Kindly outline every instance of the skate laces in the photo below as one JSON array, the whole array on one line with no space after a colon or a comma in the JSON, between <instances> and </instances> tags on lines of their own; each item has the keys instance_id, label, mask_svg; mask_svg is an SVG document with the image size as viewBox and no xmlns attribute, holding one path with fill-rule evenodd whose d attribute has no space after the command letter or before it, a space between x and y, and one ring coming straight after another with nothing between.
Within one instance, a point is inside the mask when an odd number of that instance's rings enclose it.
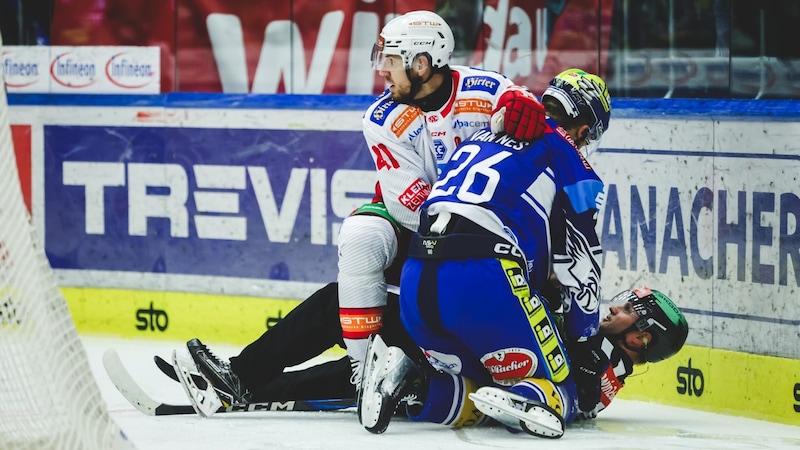
<instances>
[{"instance_id":1,"label":"skate laces","mask_svg":"<svg viewBox=\"0 0 800 450\"><path fill-rule=\"evenodd\" d=\"M193 347L196 349L197 355L202 357L205 360L206 364L211 363L210 365L214 367L218 372L229 371L231 366L229 362L222 360L204 344L198 339L192 339L188 344L189 347Z\"/></svg>"},{"instance_id":2,"label":"skate laces","mask_svg":"<svg viewBox=\"0 0 800 450\"><path fill-rule=\"evenodd\" d=\"M354 385L358 389L361 381L363 369L364 364L360 361L350 357L351 371L350 383Z\"/></svg>"},{"instance_id":3,"label":"skate laces","mask_svg":"<svg viewBox=\"0 0 800 450\"><path fill-rule=\"evenodd\" d=\"M419 396L415 393L412 392L407 394L400 399L401 403L405 403L409 406L419 406L423 405L423 402L419 400Z\"/></svg>"},{"instance_id":4,"label":"skate laces","mask_svg":"<svg viewBox=\"0 0 800 450\"><path fill-rule=\"evenodd\" d=\"M212 362L219 370L221 372L230 371L230 362L222 360L213 353L205 344L201 344L198 348L198 354L202 355L206 361Z\"/></svg>"}]
</instances>

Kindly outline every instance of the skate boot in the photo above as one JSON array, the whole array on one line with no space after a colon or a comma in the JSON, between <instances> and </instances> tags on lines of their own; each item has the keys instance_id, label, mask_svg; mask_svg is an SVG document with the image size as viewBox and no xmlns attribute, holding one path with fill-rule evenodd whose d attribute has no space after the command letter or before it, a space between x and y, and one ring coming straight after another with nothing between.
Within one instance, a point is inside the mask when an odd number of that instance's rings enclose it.
<instances>
[{"instance_id":1,"label":"skate boot","mask_svg":"<svg viewBox=\"0 0 800 450\"><path fill-rule=\"evenodd\" d=\"M199 369L186 348L178 348L173 351L172 356L172 363L178 380L186 393L195 412L204 417L209 417L214 414L222 407L222 403L215 389Z\"/></svg>"},{"instance_id":2,"label":"skate boot","mask_svg":"<svg viewBox=\"0 0 800 450\"><path fill-rule=\"evenodd\" d=\"M486 415L493 418L507 427L511 431L523 431L534 436L548 438L559 438L564 434L565 424L562 416L551 407L545 404L500 388L487 386L479 388L476 392L469 394L469 398L473 401L477 409Z\"/></svg>"},{"instance_id":3,"label":"skate boot","mask_svg":"<svg viewBox=\"0 0 800 450\"><path fill-rule=\"evenodd\" d=\"M421 389L426 382L424 371L418 366L398 347L387 347L380 335L373 335L370 339L368 346L357 404L358 417L360 422L368 431L378 434L385 431L399 403L405 398L409 398L414 391Z\"/></svg>"},{"instance_id":4,"label":"skate boot","mask_svg":"<svg viewBox=\"0 0 800 450\"><path fill-rule=\"evenodd\" d=\"M214 388L221 401L223 406L227 407L233 404L240 404L247 403L250 399L250 394L241 382L239 378L232 370L228 361L223 361L217 357L198 339L194 338L187 342L187 348L198 369Z\"/></svg>"}]
</instances>

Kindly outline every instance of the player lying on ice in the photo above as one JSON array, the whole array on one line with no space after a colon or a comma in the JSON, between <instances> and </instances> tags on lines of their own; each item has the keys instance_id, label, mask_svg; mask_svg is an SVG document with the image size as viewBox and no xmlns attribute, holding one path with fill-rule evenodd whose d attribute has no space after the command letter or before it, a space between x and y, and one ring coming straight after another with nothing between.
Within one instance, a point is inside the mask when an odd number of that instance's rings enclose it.
<instances>
[{"instance_id":1,"label":"player lying on ice","mask_svg":"<svg viewBox=\"0 0 800 450\"><path fill-rule=\"evenodd\" d=\"M312 295L293 310L279 323L243 349L241 353L228 361L220 361L197 339L190 341L188 347L198 365L219 389L225 389L220 393L223 403L242 403L248 400L276 400L324 398L354 398L356 388L350 383L351 373L350 362L346 357L303 373L282 376L284 368L303 363L335 345L346 348L340 317L339 285L333 282ZM597 101L578 106L585 93L589 97L594 86L565 85L555 78L543 96L545 112L556 119L566 132L580 143L587 142L592 127L598 131L607 129L610 112ZM381 330L388 343L409 348L417 347L400 326L396 294L388 293ZM405 258L407 244L400 244L393 262L384 272L387 284L399 286L399 273ZM483 120L495 124L506 120L494 120L495 116L504 117L502 113L528 98L514 96L508 106L503 106L492 116L487 115ZM591 127L574 116L579 115L580 107L584 112L583 116L592 116ZM410 232L406 229L398 238L407 241ZM552 294L554 304L560 304L559 292ZM441 96L440 90L448 86L443 84L430 97ZM326 379L330 383L320 384L315 381L319 378ZM562 89L555 89L555 84L563 85ZM595 133L597 139L602 133ZM518 124L517 129L525 128Z\"/></svg>"},{"instance_id":2,"label":"player lying on ice","mask_svg":"<svg viewBox=\"0 0 800 450\"><path fill-rule=\"evenodd\" d=\"M263 375L259 379L257 371L249 371L255 378L253 384L244 385L231 369L229 363L216 357L195 339L188 343L196 350L202 349L205 358L212 358L227 374L225 379L235 381L248 401L256 402L312 399L355 398L355 388L350 382L350 365L347 357L298 371L282 372L283 368L311 359L341 340L341 334L336 334L337 283L331 283L316 292L297 308L293 310L278 324L263 334L259 341L263 350L274 358L257 358L257 352L241 352L239 358L261 362ZM656 304L650 299L639 299L634 291L626 290L615 296L609 305L609 310L600 323L601 348L603 352L597 354L597 361L587 361L583 366L597 366L597 381L593 382L590 377L584 378L582 410L575 419L592 419L609 404L633 370L633 366L649 360L656 361L659 354L666 360L668 352L658 353L651 344L647 359L632 353L622 342L634 342L648 336L639 332L636 324L647 326L647 320L638 314L640 310L654 317L662 315L653 306L661 310L661 305L672 305L671 301L665 300ZM384 329L389 330L400 325L397 308L398 296L390 293ZM230 399L232 391L227 384L218 380L213 383L221 397ZM670 346L677 351L686 337L685 331L668 341L659 348ZM471 420L452 420L448 426L476 425L481 422L480 415L473 415ZM278 345L288 336L298 337L287 349ZM406 403L400 402L398 413L406 414ZM468 408L462 407L459 414L469 418ZM328 314L321 313L327 306L331 309ZM308 328L305 317L314 323ZM418 361L424 362L424 357L418 353ZM571 361L572 367L578 367L578 361ZM289 357L293 349L300 352ZM418 348L412 345L410 353ZM330 330L325 331L326 321ZM243 399L232 403L244 403Z\"/></svg>"},{"instance_id":3,"label":"player lying on ice","mask_svg":"<svg viewBox=\"0 0 800 450\"><path fill-rule=\"evenodd\" d=\"M524 431L535 436L557 438L563 435L565 425L575 420L595 418L600 411L607 407L622 387L636 365L668 359L682 348L688 333L687 321L679 308L663 293L644 287L638 289L622 291L611 300L608 314L601 320L599 333L588 342L568 344L567 356L571 346L589 345L598 349L588 361L570 361L573 373L557 384L540 375L547 360L527 360L534 365L525 367L523 359L512 359L514 352L507 352L505 361L497 355L487 355L487 366L495 367L495 373L482 366L474 373L457 357L434 352L439 370L433 369L426 361L413 360L397 347L388 347L377 334L369 348L358 410L359 420L370 432L381 433L387 429L395 407L405 408L405 413L412 421L429 422L452 426L474 426L493 418L513 431ZM492 379L492 374L510 372L525 375L514 378ZM463 373L473 373L472 380Z\"/></svg>"}]
</instances>

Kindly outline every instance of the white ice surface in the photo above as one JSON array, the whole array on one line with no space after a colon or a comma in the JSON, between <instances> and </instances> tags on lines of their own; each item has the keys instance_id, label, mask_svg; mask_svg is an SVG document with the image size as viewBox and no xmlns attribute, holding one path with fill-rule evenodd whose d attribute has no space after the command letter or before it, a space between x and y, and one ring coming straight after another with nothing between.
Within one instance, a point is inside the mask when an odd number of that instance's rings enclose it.
<instances>
[{"instance_id":1,"label":"white ice surface","mask_svg":"<svg viewBox=\"0 0 800 450\"><path fill-rule=\"evenodd\" d=\"M207 419L197 416L146 416L130 405L113 386L102 366L102 354L107 348L116 347L123 362L144 389L154 397L165 402L183 404L188 403L180 385L166 378L154 365L153 356L157 354L169 360L172 349L182 343L127 340L83 336L83 340L92 367L111 415L137 447L144 450L165 449L234 449L238 450L280 448L303 449L364 449L375 450L402 449L406 450L491 448L504 449L530 448L557 449L800 449L800 427L639 402L618 399L595 420L570 425L561 440L539 439L523 434L514 435L499 427L464 429L455 429L429 424L421 424L399 419L393 420L385 434L375 436L362 428L353 409L331 412L261 412L218 414ZM240 348L206 342L214 352L225 358L237 354Z\"/></svg>"}]
</instances>

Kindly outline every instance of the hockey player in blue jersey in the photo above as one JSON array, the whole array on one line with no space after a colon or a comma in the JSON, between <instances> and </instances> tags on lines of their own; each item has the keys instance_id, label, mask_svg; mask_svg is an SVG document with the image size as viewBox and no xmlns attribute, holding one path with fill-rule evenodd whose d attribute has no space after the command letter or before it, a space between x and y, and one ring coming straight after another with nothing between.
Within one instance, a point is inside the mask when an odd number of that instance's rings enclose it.
<instances>
[{"instance_id":1,"label":"hockey player in blue jersey","mask_svg":"<svg viewBox=\"0 0 800 450\"><path fill-rule=\"evenodd\" d=\"M444 423L453 419L453 410L465 407L465 391L481 412L509 426L538 436L560 437L565 425L579 413L578 394L570 369L564 340L581 343L596 335L599 329L600 245L595 229L597 214L602 205L604 186L579 149L597 142L609 125L611 101L603 79L578 69L568 69L553 79L542 97L549 117L547 133L536 142L523 142L489 129L480 130L459 146L423 205L423 219L418 233L414 236L401 277L400 302L402 322L433 368L449 376L429 377L418 390L412 384L423 371L395 348L388 352L377 337L369 350L358 404L359 418L368 431L383 433L399 400L412 391L426 391L425 401L408 415L414 420ZM548 305L537 291L547 285L552 274L560 284L564 321L558 332ZM574 346L577 359L592 360L579 353L597 354L596 346Z\"/></svg>"}]
</instances>

